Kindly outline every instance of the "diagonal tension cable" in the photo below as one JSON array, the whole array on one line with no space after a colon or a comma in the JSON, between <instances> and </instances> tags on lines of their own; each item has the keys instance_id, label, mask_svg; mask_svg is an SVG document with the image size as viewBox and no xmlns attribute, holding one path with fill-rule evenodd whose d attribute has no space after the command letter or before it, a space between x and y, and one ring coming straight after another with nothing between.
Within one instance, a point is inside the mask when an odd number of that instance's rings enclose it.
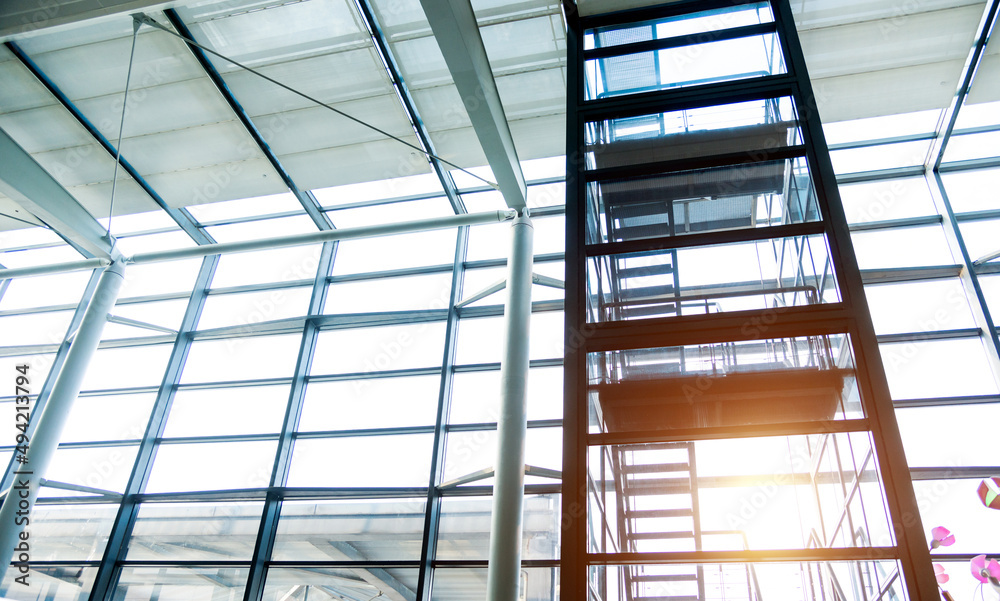
<instances>
[{"instance_id":1,"label":"diagonal tension cable","mask_svg":"<svg viewBox=\"0 0 1000 601\"><path fill-rule=\"evenodd\" d=\"M185 42L201 49L259 77L331 111L417 151L429 158L439 161L483 182L492 188L499 191L498 185L424 149L386 131L359 119L316 98L293 88L256 70L176 32L159 23L144 13L137 13L132 16L136 23L146 24L179 38Z\"/></svg>"},{"instance_id":2,"label":"diagonal tension cable","mask_svg":"<svg viewBox=\"0 0 1000 601\"><path fill-rule=\"evenodd\" d=\"M115 165L112 186L108 221L107 234L110 241L111 237L111 222L113 216L116 192L118 171L121 163L121 151L124 126L127 109L127 102L135 51L138 31L141 24L138 20L133 20L133 33L127 74L119 130L118 141L116 146Z\"/></svg>"}]
</instances>

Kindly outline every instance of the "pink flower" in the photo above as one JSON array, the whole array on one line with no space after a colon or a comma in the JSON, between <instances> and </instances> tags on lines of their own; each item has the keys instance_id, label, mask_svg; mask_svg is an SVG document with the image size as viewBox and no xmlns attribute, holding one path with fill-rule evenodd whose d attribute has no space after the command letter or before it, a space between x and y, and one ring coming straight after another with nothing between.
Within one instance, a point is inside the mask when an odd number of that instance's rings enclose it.
<instances>
[{"instance_id":1,"label":"pink flower","mask_svg":"<svg viewBox=\"0 0 1000 601\"><path fill-rule=\"evenodd\" d=\"M982 583L989 583L996 587L1000 587L1000 564L995 560L987 560L985 555L980 555L973 558L970 563L972 575Z\"/></svg>"},{"instance_id":2,"label":"pink flower","mask_svg":"<svg viewBox=\"0 0 1000 601\"><path fill-rule=\"evenodd\" d=\"M934 563L933 566L935 574L936 579L939 585L944 584L948 582L950 578L945 572L944 566L940 564Z\"/></svg>"},{"instance_id":3,"label":"pink flower","mask_svg":"<svg viewBox=\"0 0 1000 601\"><path fill-rule=\"evenodd\" d=\"M931 534L932 534L931 549L932 550L942 546L949 546L955 543L955 538L948 529L939 526L932 529Z\"/></svg>"}]
</instances>

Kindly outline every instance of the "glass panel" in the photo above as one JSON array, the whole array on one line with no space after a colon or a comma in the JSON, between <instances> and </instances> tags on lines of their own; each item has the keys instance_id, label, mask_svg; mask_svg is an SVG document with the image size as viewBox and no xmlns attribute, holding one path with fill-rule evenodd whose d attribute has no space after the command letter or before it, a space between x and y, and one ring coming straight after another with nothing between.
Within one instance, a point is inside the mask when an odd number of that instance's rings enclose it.
<instances>
[{"instance_id":1,"label":"glass panel","mask_svg":"<svg viewBox=\"0 0 1000 601\"><path fill-rule=\"evenodd\" d=\"M57 345L62 344L73 316L73 311L59 311L30 314L4 316L0 318L0 346L20 346L53 344Z\"/></svg>"},{"instance_id":2,"label":"glass panel","mask_svg":"<svg viewBox=\"0 0 1000 601\"><path fill-rule=\"evenodd\" d=\"M267 579L263 594L262 601L281 601L302 600L318 598L365 601L379 599L416 599L419 569L411 568L390 567L384 568L350 568L300 567L296 568L270 568L267 573Z\"/></svg>"},{"instance_id":3,"label":"glass panel","mask_svg":"<svg viewBox=\"0 0 1000 601\"><path fill-rule=\"evenodd\" d=\"M863 417L849 340L845 334L784 339L772 339L605 352L589 354L589 389L591 432L628 432L715 427L728 427Z\"/></svg>"},{"instance_id":4,"label":"glass panel","mask_svg":"<svg viewBox=\"0 0 1000 601\"><path fill-rule=\"evenodd\" d=\"M499 416L500 398L500 370L457 372L454 377L449 423L455 424L496 422ZM561 419L563 411L563 370L560 366L553 368L533 368L529 370L527 401L527 415L529 420Z\"/></svg>"},{"instance_id":5,"label":"glass panel","mask_svg":"<svg viewBox=\"0 0 1000 601\"><path fill-rule=\"evenodd\" d=\"M694 43L699 40L711 39L711 35L695 36L689 44L681 47L587 60L585 67L586 85L585 100L591 100L652 91L693 86L719 82L783 74L786 70L777 34L769 33L729 40ZM600 33L595 39L595 47L603 46ZM630 41L643 41L634 37Z\"/></svg>"},{"instance_id":6,"label":"glass panel","mask_svg":"<svg viewBox=\"0 0 1000 601\"><path fill-rule=\"evenodd\" d=\"M977 327L973 318L963 285L958 278L866 286L865 291L877 334L888 334L918 332Z\"/></svg>"},{"instance_id":7,"label":"glass panel","mask_svg":"<svg viewBox=\"0 0 1000 601\"><path fill-rule=\"evenodd\" d=\"M486 268L468 269L464 272L463 293L463 300L469 298L506 277L506 266ZM533 262L533 273L551 277L561 281L565 280L565 263L561 261ZM562 300L564 296L564 289L534 284L531 291L532 301L536 302L550 300ZM473 307L502 305L505 301L505 291L501 290L467 306Z\"/></svg>"},{"instance_id":8,"label":"glass panel","mask_svg":"<svg viewBox=\"0 0 1000 601\"><path fill-rule=\"evenodd\" d=\"M321 431L418 426L429 426L435 423L441 380L437 375L428 376L369 379L329 382L311 382L307 385L302 413L298 427L299 431Z\"/></svg>"},{"instance_id":9,"label":"glass panel","mask_svg":"<svg viewBox=\"0 0 1000 601\"><path fill-rule=\"evenodd\" d=\"M1000 220L995 219L960 223L959 228L964 242L971 259L974 261L989 254L1000 251L1000 243L997 239L996 234L1000 225Z\"/></svg>"},{"instance_id":10,"label":"glass panel","mask_svg":"<svg viewBox=\"0 0 1000 601\"><path fill-rule=\"evenodd\" d=\"M317 227L310 217L302 215L279 218L275 218L216 226L206 228L206 232L220 243L225 243L290 235L312 233L317 231Z\"/></svg>"},{"instance_id":11,"label":"glass panel","mask_svg":"<svg viewBox=\"0 0 1000 601\"><path fill-rule=\"evenodd\" d=\"M288 487L426 487L429 481L433 439L433 434L353 437L322 439L304 439L295 442Z\"/></svg>"},{"instance_id":12,"label":"glass panel","mask_svg":"<svg viewBox=\"0 0 1000 601\"><path fill-rule=\"evenodd\" d=\"M436 560L487 560L489 555L489 541L493 498L488 496L476 497L445 497L442 501ZM522 544L522 559L557 559L559 555L560 518L561 514L560 494L534 495L529 494L524 497Z\"/></svg>"},{"instance_id":13,"label":"glass panel","mask_svg":"<svg viewBox=\"0 0 1000 601\"><path fill-rule=\"evenodd\" d=\"M787 307L840 301L824 235L814 235L717 245L591 257L588 261L588 322L598 322Z\"/></svg>"},{"instance_id":14,"label":"glass panel","mask_svg":"<svg viewBox=\"0 0 1000 601\"><path fill-rule=\"evenodd\" d=\"M220 257L218 266L211 285L213 289L225 287L276 282L311 280L315 277L322 245L312 245L283 248L277 248L260 251L224 254Z\"/></svg>"},{"instance_id":15,"label":"glass panel","mask_svg":"<svg viewBox=\"0 0 1000 601\"><path fill-rule=\"evenodd\" d=\"M433 586L430 601L468 601L472 599L486 599L487 568L436 568L433 574ZM521 568L519 601L559 601L559 568Z\"/></svg>"},{"instance_id":16,"label":"glass panel","mask_svg":"<svg viewBox=\"0 0 1000 601\"><path fill-rule=\"evenodd\" d=\"M504 324L502 316L482 318L468 318L460 320L458 332L457 364L467 364L496 363L501 361L503 349L502 344ZM529 354L531 359L563 358L563 339L564 317L561 311L532 312L530 325ZM484 341L497 341L491 344L484 344Z\"/></svg>"},{"instance_id":17,"label":"glass panel","mask_svg":"<svg viewBox=\"0 0 1000 601\"><path fill-rule=\"evenodd\" d=\"M301 339L301 335L284 335L282 336L258 336L193 342L181 378L182 383L244 380L288 377L292 375L297 358Z\"/></svg>"},{"instance_id":18,"label":"glass panel","mask_svg":"<svg viewBox=\"0 0 1000 601\"><path fill-rule=\"evenodd\" d=\"M255 545L263 507L261 502L243 503L145 503L140 506L126 555L126 560L237 560L250 558Z\"/></svg>"},{"instance_id":19,"label":"glass panel","mask_svg":"<svg viewBox=\"0 0 1000 601\"><path fill-rule=\"evenodd\" d=\"M585 126L586 169L603 169L655 162L708 157L748 151L760 151L750 156L757 161L768 160L768 152L803 143L797 119L797 113L790 97L780 97L636 116L624 117L591 122Z\"/></svg>"},{"instance_id":20,"label":"glass panel","mask_svg":"<svg viewBox=\"0 0 1000 601\"><path fill-rule=\"evenodd\" d=\"M80 301L82 295L91 276L91 272L82 271L69 273L19 278L13 279L0 298L0 310L16 310L43 306L68 305L76 306ZM124 295L125 288L121 290Z\"/></svg>"},{"instance_id":21,"label":"glass panel","mask_svg":"<svg viewBox=\"0 0 1000 601\"><path fill-rule=\"evenodd\" d=\"M849 223L866 223L938 214L925 177L915 178L879 181L839 186L839 191Z\"/></svg>"},{"instance_id":22,"label":"glass panel","mask_svg":"<svg viewBox=\"0 0 1000 601\"><path fill-rule=\"evenodd\" d=\"M364 313L415 310L447 309L450 299L452 272L447 272L399 278L380 278L349 282L340 282L330 285L324 313L335 314Z\"/></svg>"},{"instance_id":23,"label":"glass panel","mask_svg":"<svg viewBox=\"0 0 1000 601\"><path fill-rule=\"evenodd\" d=\"M487 430L449 432L447 438L443 480L447 482L467 476L481 470L492 468L495 464L497 456L497 433L495 429ZM525 445L525 461L527 465L554 470L560 470L562 457L562 428L528 428ZM554 483L559 481L540 476L526 475L525 483ZM472 485L488 485L493 483L493 478L473 482Z\"/></svg>"},{"instance_id":24,"label":"glass panel","mask_svg":"<svg viewBox=\"0 0 1000 601\"><path fill-rule=\"evenodd\" d=\"M588 243L602 243L735 229L754 228L821 220L816 196L805 158L790 159L677 172L668 174L591 182L588 186Z\"/></svg>"},{"instance_id":25,"label":"glass panel","mask_svg":"<svg viewBox=\"0 0 1000 601\"><path fill-rule=\"evenodd\" d=\"M0 586L0 596L6 599L22 601L84 601L88 599L99 568L67 565L68 566L51 566L47 567L35 566L30 567L30 574L27 587L13 580L23 575L15 569L8 569Z\"/></svg>"},{"instance_id":26,"label":"glass panel","mask_svg":"<svg viewBox=\"0 0 1000 601\"><path fill-rule=\"evenodd\" d=\"M941 224L923 227L911 227L896 229L852 233L851 237L861 270L901 267L912 267L932 265L950 265L955 263Z\"/></svg>"},{"instance_id":27,"label":"glass panel","mask_svg":"<svg viewBox=\"0 0 1000 601\"><path fill-rule=\"evenodd\" d=\"M438 197L407 202L398 202L358 208L331 211L327 213L333 223L339 228L349 228L379 225L387 223L410 221L453 215L455 214L447 198ZM470 212L475 212L470 208Z\"/></svg>"},{"instance_id":28,"label":"glass panel","mask_svg":"<svg viewBox=\"0 0 1000 601\"><path fill-rule=\"evenodd\" d=\"M97 396L81 396L74 402L64 430L60 442L74 442L116 440L138 440L144 435L156 393L136 394Z\"/></svg>"},{"instance_id":29,"label":"glass panel","mask_svg":"<svg viewBox=\"0 0 1000 601\"><path fill-rule=\"evenodd\" d=\"M124 282L119 297L121 299L161 294L176 293L190 293L195 283L199 271L204 259L192 259L180 261L172 261L139 265L131 265L127 268Z\"/></svg>"},{"instance_id":30,"label":"glass panel","mask_svg":"<svg viewBox=\"0 0 1000 601\"><path fill-rule=\"evenodd\" d=\"M98 390L160 385L173 347L167 343L158 345L100 349L96 351L84 377L82 390Z\"/></svg>"},{"instance_id":31,"label":"glass panel","mask_svg":"<svg viewBox=\"0 0 1000 601\"><path fill-rule=\"evenodd\" d=\"M867 468L863 476L875 486L854 491L854 496L871 496L864 515L866 522L852 524L864 534L854 539L837 538L825 524L838 524L842 519L845 500L850 498L856 473L853 466L827 459L834 438L841 454L850 454L860 466L871 453L869 445L855 444L852 436L870 439L869 433L857 433L657 443L592 447L588 463L590 478L614 502L590 507L591 552L611 551L641 553L703 551L729 551L868 546L888 531L888 519L882 507L884 494L875 469ZM611 539L602 547L607 531L619 534L613 539L625 541L619 550Z\"/></svg>"},{"instance_id":32,"label":"glass panel","mask_svg":"<svg viewBox=\"0 0 1000 601\"><path fill-rule=\"evenodd\" d=\"M288 401L289 386L262 386L257 387L215 388L200 390L181 389L176 392L170 408L163 437L214 436L267 433L278 433L281 429Z\"/></svg>"},{"instance_id":33,"label":"glass panel","mask_svg":"<svg viewBox=\"0 0 1000 601\"><path fill-rule=\"evenodd\" d=\"M1000 132L994 131L981 133L961 135L955 135L950 138L945 153L944 159L946 163L990 157L1000 156Z\"/></svg>"},{"instance_id":34,"label":"glass panel","mask_svg":"<svg viewBox=\"0 0 1000 601\"><path fill-rule=\"evenodd\" d=\"M189 303L187 298L174 300L137 303L120 303L115 306L112 312L115 316L139 321L169 329L176 330L180 328L185 313ZM106 339L140 335L165 335L162 331L146 330L114 323L107 323L102 337ZM116 335L115 331L121 331L122 335Z\"/></svg>"},{"instance_id":35,"label":"glass panel","mask_svg":"<svg viewBox=\"0 0 1000 601\"><path fill-rule=\"evenodd\" d=\"M496 259L506 259L510 251L510 222L474 226L470 228L469 240L466 261L474 261ZM533 251L534 256L552 253L563 253L565 249L565 222L563 216L532 218L534 230Z\"/></svg>"},{"instance_id":36,"label":"glass panel","mask_svg":"<svg viewBox=\"0 0 1000 601\"><path fill-rule=\"evenodd\" d=\"M282 505L272 559L280 561L327 561L416 560L420 557L426 505L425 498L415 499L385 499L306 501L284 501Z\"/></svg>"},{"instance_id":37,"label":"glass panel","mask_svg":"<svg viewBox=\"0 0 1000 601\"><path fill-rule=\"evenodd\" d=\"M201 224L234 219L301 210L302 206L291 192L273 195L227 201L188 205L187 209Z\"/></svg>"},{"instance_id":38,"label":"glass panel","mask_svg":"<svg viewBox=\"0 0 1000 601\"><path fill-rule=\"evenodd\" d=\"M442 321L414 324L346 330L333 330L319 333L311 373L316 374L365 373L423 367L437 367L443 359L443 348L446 323Z\"/></svg>"},{"instance_id":39,"label":"glass panel","mask_svg":"<svg viewBox=\"0 0 1000 601\"><path fill-rule=\"evenodd\" d=\"M853 173L895 168L918 165L922 165L927 156L932 141L924 140L851 149L835 150L830 153L834 169L837 174Z\"/></svg>"},{"instance_id":40,"label":"glass panel","mask_svg":"<svg viewBox=\"0 0 1000 601\"><path fill-rule=\"evenodd\" d=\"M257 488L267 486L271 476L277 443L273 441L252 441L248 442L228 442L185 444L159 444L145 493L209 490Z\"/></svg>"},{"instance_id":41,"label":"glass panel","mask_svg":"<svg viewBox=\"0 0 1000 601\"><path fill-rule=\"evenodd\" d=\"M218 599L235 599L241 596L245 587L249 569L242 567L163 567L123 567L113 597L114 601L184 601Z\"/></svg>"},{"instance_id":42,"label":"glass panel","mask_svg":"<svg viewBox=\"0 0 1000 601\"><path fill-rule=\"evenodd\" d=\"M118 505L102 504L56 505L37 504L31 510L29 536L31 561L78 561L101 560L118 509Z\"/></svg>"},{"instance_id":43,"label":"glass panel","mask_svg":"<svg viewBox=\"0 0 1000 601\"><path fill-rule=\"evenodd\" d=\"M57 449L53 461L46 474L46 478L52 481L118 492L123 492L129 480L138 450L138 446L129 445L120 447L70 448ZM39 493L39 497L54 497L75 496L81 493L48 487L42 487Z\"/></svg>"},{"instance_id":44,"label":"glass panel","mask_svg":"<svg viewBox=\"0 0 1000 601\"><path fill-rule=\"evenodd\" d=\"M337 255L333 269L333 274L338 275L437 265L450 264L454 262L457 237L456 229L447 229L362 239L346 240L339 243Z\"/></svg>"},{"instance_id":45,"label":"glass panel","mask_svg":"<svg viewBox=\"0 0 1000 601\"><path fill-rule=\"evenodd\" d=\"M1000 200L996 196L984 192L984 190L994 190L1000 188L1000 169L987 169L941 174L954 212L959 213L1000 209Z\"/></svg>"},{"instance_id":46,"label":"glass panel","mask_svg":"<svg viewBox=\"0 0 1000 601\"><path fill-rule=\"evenodd\" d=\"M920 510L922 522L930 540L930 529L940 525L950 530L955 537L953 546L941 547L931 553L990 553L990 558L996 558L997 552L995 524L997 520L995 510L987 507L980 500L978 489L983 480L979 478L967 479L954 479L913 481L914 490ZM964 561L961 570L949 570L953 582L971 578L968 573L969 563Z\"/></svg>"},{"instance_id":47,"label":"glass panel","mask_svg":"<svg viewBox=\"0 0 1000 601\"><path fill-rule=\"evenodd\" d=\"M978 337L965 339L904 342L879 345L892 398L896 400L916 398L926 398L989 394L998 393L982 341Z\"/></svg>"},{"instance_id":48,"label":"glass panel","mask_svg":"<svg viewBox=\"0 0 1000 601\"><path fill-rule=\"evenodd\" d=\"M1000 419L1000 404L986 404L904 408L896 410L900 433L904 444L908 466L913 467L1000 466L1000 453L993 434Z\"/></svg>"},{"instance_id":49,"label":"glass panel","mask_svg":"<svg viewBox=\"0 0 1000 601\"><path fill-rule=\"evenodd\" d=\"M899 576L899 565L893 561L858 561L848 562L800 563L757 563L590 566L590 581L594 599L600 601L621 601L644 598L678 599L695 597L713 601L734 600L760 601L769 598L779 590L781 601L811 601L819 599L838 599L844 601L868 601L881 598L906 601L905 588ZM883 588L889 589L884 596L879 597Z\"/></svg>"},{"instance_id":50,"label":"glass panel","mask_svg":"<svg viewBox=\"0 0 1000 601\"><path fill-rule=\"evenodd\" d=\"M245 326L248 332L253 325L268 321L304 316L308 311L311 287L297 287L236 294L212 294L207 297L198 325L199 330L238 325Z\"/></svg>"}]
</instances>

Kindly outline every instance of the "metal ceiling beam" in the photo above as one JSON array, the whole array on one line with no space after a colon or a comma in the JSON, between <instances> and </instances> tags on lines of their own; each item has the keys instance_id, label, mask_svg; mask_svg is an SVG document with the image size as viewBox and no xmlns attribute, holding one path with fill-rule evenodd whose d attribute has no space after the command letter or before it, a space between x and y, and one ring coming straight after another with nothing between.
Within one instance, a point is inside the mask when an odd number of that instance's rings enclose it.
<instances>
[{"instance_id":1,"label":"metal ceiling beam","mask_svg":"<svg viewBox=\"0 0 1000 601\"><path fill-rule=\"evenodd\" d=\"M119 256L105 230L92 215L27 152L2 129L0 129L0 156L4 157L0 164L0 191L18 203L26 210L50 226L73 246L90 258L109 259L114 255Z\"/></svg>"},{"instance_id":2,"label":"metal ceiling beam","mask_svg":"<svg viewBox=\"0 0 1000 601\"><path fill-rule=\"evenodd\" d=\"M200 228L197 222L186 209L173 207L167 204L126 159L123 154L119 156L116 149L110 142L43 71L13 42L6 42L5 45L15 56L75 119L104 149L113 160L118 156L121 167L149 196L165 212L198 244L208 244L216 242L209 234Z\"/></svg>"},{"instance_id":3,"label":"metal ceiling beam","mask_svg":"<svg viewBox=\"0 0 1000 601\"><path fill-rule=\"evenodd\" d=\"M468 212L458 194L457 188L451 175L438 158L438 154L434 146L429 133L422 120L407 86L401 77L399 66L368 0L355 0L356 4L368 30L373 43L381 58L402 106L422 147L428 155L429 162L436 173L454 211L459 214Z\"/></svg>"},{"instance_id":4,"label":"metal ceiling beam","mask_svg":"<svg viewBox=\"0 0 1000 601\"><path fill-rule=\"evenodd\" d=\"M187 46L255 143L292 193L298 200L319 230L333 230L333 225L322 210L319 202L311 192L299 188L273 151L247 113L203 50L195 45L186 42ZM196 41L193 34L174 9L167 9L163 12L175 30L184 38Z\"/></svg>"},{"instance_id":5,"label":"metal ceiling beam","mask_svg":"<svg viewBox=\"0 0 1000 601\"><path fill-rule=\"evenodd\" d=\"M504 199L510 208L520 212L526 207L526 186L514 144L474 13L469 0L420 0L434 35L441 50Z\"/></svg>"},{"instance_id":6,"label":"metal ceiling beam","mask_svg":"<svg viewBox=\"0 0 1000 601\"><path fill-rule=\"evenodd\" d=\"M938 135L931 145L925 165L933 171L938 171L942 163L947 146L954 131L958 116L972 87L976 74L982 62L986 47L995 28L1000 7L1000 0L993 0L988 4L980 23L976 35L976 42L968 56L964 67L962 80L950 105L943 114L938 126Z\"/></svg>"}]
</instances>

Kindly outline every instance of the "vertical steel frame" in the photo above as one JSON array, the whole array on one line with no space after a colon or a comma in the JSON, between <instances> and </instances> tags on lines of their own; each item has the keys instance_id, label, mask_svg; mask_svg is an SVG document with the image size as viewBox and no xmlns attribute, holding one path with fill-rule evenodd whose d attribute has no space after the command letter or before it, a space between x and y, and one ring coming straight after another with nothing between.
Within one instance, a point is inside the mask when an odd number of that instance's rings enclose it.
<instances>
[{"instance_id":1,"label":"vertical steel frame","mask_svg":"<svg viewBox=\"0 0 1000 601\"><path fill-rule=\"evenodd\" d=\"M865 416L858 424L871 433L897 545L879 551L899 560L910 599L935 598L937 588L874 331L833 170L788 0L772 0L776 27L788 73L756 79L676 89L584 102L584 69L583 33L590 28L631 23L747 2L693 2L684 0L661 7L579 18L568 9L567 171L566 332L563 474L563 530L561 594L570 599L588 599L587 498L588 408L586 358L588 349L666 347L657 337L669 334L675 340L697 340L699 335L729 341L745 318L687 321L687 325L647 320L642 328L626 322L588 325L586 315L586 183L583 177L583 128L588 120L620 116L732 102L775 94L794 98L805 143L805 155L817 193L823 222L815 224L773 226L769 232L692 234L680 243L658 238L656 249L712 244L823 232L827 240L842 302L815 307L810 320L804 311L796 324L782 317L768 337L799 336L816 328L850 334ZM643 243L607 243L608 253L643 250ZM872 559L869 551L857 550L857 560ZM604 556L592 561L613 561ZM762 555L744 554L746 559ZM797 309L785 313L791 318Z\"/></svg>"}]
</instances>

